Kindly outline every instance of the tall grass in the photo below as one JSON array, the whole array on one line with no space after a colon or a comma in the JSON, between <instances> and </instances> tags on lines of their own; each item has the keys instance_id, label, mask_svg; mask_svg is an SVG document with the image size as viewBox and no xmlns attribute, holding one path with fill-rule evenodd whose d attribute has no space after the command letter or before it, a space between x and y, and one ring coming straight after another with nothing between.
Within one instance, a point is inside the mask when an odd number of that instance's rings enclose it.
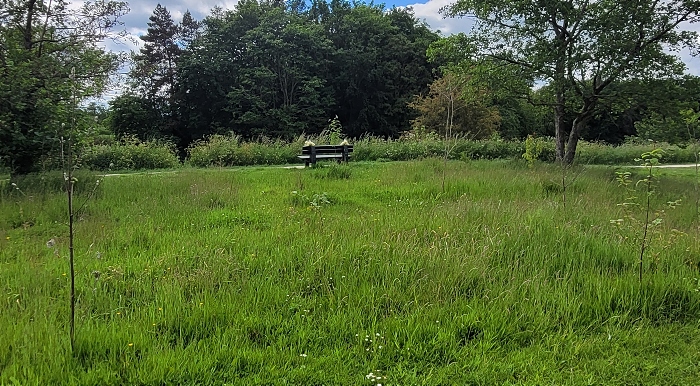
<instances>
[{"instance_id":1,"label":"tall grass","mask_svg":"<svg viewBox=\"0 0 700 386\"><path fill-rule=\"evenodd\" d=\"M68 303L65 218L59 193L22 194L6 189L0 196L0 281L5 289L0 316L0 383L43 384L398 384L570 384L595 383L634 384L692 384L697 381L700 308L697 219L680 211L669 212L662 233L686 232L675 244L658 250L658 265L646 267L645 281L638 283L634 233L611 226L625 193L615 185L613 169L595 168L584 171L568 189L567 216L555 188L560 173L555 167L512 161L455 161L427 160L401 163L353 163L339 168L295 169L181 170L178 174L140 175L104 178L97 198L86 207L76 225L77 318L75 359L70 357L65 312ZM690 179L667 176L662 186L679 199L692 192ZM447 174L445 193L441 190L442 172ZM53 237L57 245L50 248L45 243ZM32 218L29 224L15 219Z\"/></svg>"},{"instance_id":2,"label":"tall grass","mask_svg":"<svg viewBox=\"0 0 700 386\"><path fill-rule=\"evenodd\" d=\"M180 165L174 146L166 143L156 142L143 142L136 140L132 140L125 143L117 143L91 146L84 150L81 159L81 166L93 170L103 171L116 170L133 170L174 168Z\"/></svg>"}]
</instances>

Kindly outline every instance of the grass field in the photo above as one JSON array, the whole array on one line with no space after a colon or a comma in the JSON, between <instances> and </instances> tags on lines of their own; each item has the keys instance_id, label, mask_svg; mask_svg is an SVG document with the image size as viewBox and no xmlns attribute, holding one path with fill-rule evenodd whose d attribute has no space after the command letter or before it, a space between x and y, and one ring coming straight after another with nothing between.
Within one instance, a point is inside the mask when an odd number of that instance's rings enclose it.
<instances>
[{"instance_id":1,"label":"grass field","mask_svg":"<svg viewBox=\"0 0 700 386\"><path fill-rule=\"evenodd\" d=\"M103 178L94 197L80 210L76 231L76 352L71 356L68 334L68 248L65 199L46 179L26 180L0 192L0 284L3 296L0 317L0 384L153 385L171 384L300 385L349 385L580 384L697 385L700 379L700 250L695 171L667 173L660 178L650 205L664 221L651 230L642 283L638 278L642 209L622 206L631 194L617 185L613 168L597 167L570 171L564 206L560 170L541 164L531 169L516 161L428 161L361 163L301 170L280 168L182 169L174 173ZM78 208L94 185L90 175L80 176ZM659 212L666 202L681 199L680 207Z\"/></svg>"}]
</instances>

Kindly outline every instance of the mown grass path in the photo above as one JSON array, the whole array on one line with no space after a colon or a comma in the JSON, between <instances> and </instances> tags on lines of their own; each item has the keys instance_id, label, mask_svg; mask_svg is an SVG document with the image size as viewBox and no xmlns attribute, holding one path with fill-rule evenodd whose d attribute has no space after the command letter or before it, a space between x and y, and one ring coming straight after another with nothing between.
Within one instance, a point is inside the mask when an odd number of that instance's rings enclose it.
<instances>
[{"instance_id":1,"label":"mown grass path","mask_svg":"<svg viewBox=\"0 0 700 386\"><path fill-rule=\"evenodd\" d=\"M562 206L558 169L542 166L530 169L515 161L449 162L427 160L397 163L357 163L313 169L245 168L235 170L183 170L175 173L106 177L78 217L76 248L77 292L76 354L72 357L68 340L67 247L63 194L33 192L31 185L0 195L0 284L4 289L0 317L0 384L204 384L269 385L638 384L693 385L700 379L700 245L692 175L662 177L652 204L659 209L669 200L683 199L681 208L665 211L662 223L654 229L642 284L636 279L639 230L619 205L629 195L617 186L612 168L585 169L567 189L567 207ZM610 221L625 218L621 226Z\"/></svg>"}]
</instances>

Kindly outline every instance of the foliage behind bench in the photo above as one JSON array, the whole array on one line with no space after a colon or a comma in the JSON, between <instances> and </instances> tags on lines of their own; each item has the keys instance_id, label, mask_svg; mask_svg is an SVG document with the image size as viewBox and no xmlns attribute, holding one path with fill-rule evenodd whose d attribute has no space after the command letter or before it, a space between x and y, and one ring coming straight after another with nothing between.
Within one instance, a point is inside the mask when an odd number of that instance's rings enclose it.
<instances>
[{"instance_id":1,"label":"foliage behind bench","mask_svg":"<svg viewBox=\"0 0 700 386\"><path fill-rule=\"evenodd\" d=\"M215 135L204 141L200 141L188 149L186 164L197 167L221 167L255 165L281 165L298 163L299 149L304 145L304 137L292 142L265 139L249 142L242 141L237 135ZM125 144L93 145L83 150L82 165L93 170L126 170L172 168L179 164L173 148L161 143L144 142L139 144L129 142ZM666 153L662 163L691 163L695 161L694 154L700 151L691 145L682 146L635 141L618 146L611 146L599 143L582 142L579 146L578 162L588 164L603 164L614 165L635 164L634 159L657 146L663 148ZM445 142L437 137L428 138L387 140L374 137L366 137L353 142L353 161L400 161L439 157L443 157L445 152ZM521 159L525 149L523 141L506 141L497 139L477 140L456 139L448 142L450 159L470 160L475 159ZM554 158L554 145L551 139L541 138L543 148L537 159L544 162L552 162ZM44 163L44 170L59 168L60 164L57 160ZM328 143L328 138L310 138L317 143Z\"/></svg>"}]
</instances>

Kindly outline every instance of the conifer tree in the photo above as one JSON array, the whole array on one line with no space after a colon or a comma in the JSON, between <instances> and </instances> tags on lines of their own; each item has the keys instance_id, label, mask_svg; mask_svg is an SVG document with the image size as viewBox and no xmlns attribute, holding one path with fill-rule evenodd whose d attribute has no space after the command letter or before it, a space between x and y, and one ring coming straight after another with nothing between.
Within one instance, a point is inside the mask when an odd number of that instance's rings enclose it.
<instances>
[{"instance_id":1,"label":"conifer tree","mask_svg":"<svg viewBox=\"0 0 700 386\"><path fill-rule=\"evenodd\" d=\"M152 101L160 99L171 102L176 73L176 63L182 51L177 42L179 28L174 22L167 8L158 4L149 19L147 33L140 38L145 42L139 53L133 56L134 66L131 72L131 76L139 93L146 98Z\"/></svg>"}]
</instances>

